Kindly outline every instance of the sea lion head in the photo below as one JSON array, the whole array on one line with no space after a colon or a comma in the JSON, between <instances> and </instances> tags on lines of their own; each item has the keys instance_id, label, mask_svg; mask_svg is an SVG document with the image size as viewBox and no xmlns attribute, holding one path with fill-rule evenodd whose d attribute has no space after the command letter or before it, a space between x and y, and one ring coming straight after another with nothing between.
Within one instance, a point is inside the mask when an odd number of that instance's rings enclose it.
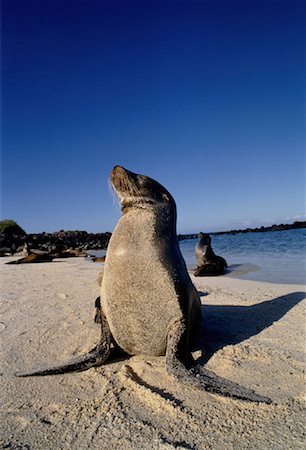
<instances>
[{"instance_id":1,"label":"sea lion head","mask_svg":"<svg viewBox=\"0 0 306 450\"><path fill-rule=\"evenodd\" d=\"M132 208L136 208L146 210L151 209L166 209L176 211L175 201L169 192L159 183L150 177L132 172L120 166L115 166L111 173L110 177L111 183L120 201L121 209L124 214Z\"/></svg>"},{"instance_id":2,"label":"sea lion head","mask_svg":"<svg viewBox=\"0 0 306 450\"><path fill-rule=\"evenodd\" d=\"M211 245L211 238L209 234L200 232L198 235L199 241L200 239L199 244L204 247L207 247Z\"/></svg>"}]
</instances>

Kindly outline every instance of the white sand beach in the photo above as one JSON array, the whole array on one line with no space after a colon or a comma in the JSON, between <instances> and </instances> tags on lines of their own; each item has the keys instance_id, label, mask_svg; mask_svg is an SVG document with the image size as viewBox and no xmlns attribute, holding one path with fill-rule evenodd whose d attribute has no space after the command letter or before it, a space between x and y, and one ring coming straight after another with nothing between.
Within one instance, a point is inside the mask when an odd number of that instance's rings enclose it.
<instances>
[{"instance_id":1,"label":"white sand beach","mask_svg":"<svg viewBox=\"0 0 306 450\"><path fill-rule=\"evenodd\" d=\"M236 279L226 276L206 278L192 278L200 294L203 306L201 333L198 349L194 355L211 370L223 377L234 381L272 399L273 405L252 403L228 398L195 389L177 382L166 373L164 357L153 358L138 356L79 373L42 377L16 378L13 372L66 361L72 356L86 352L96 345L100 336L100 326L94 323L94 300L99 295L98 274L103 265L80 258L57 260L51 263L20 265L4 265L10 258L0 258L1 278L1 448L14 449L220 449L287 449L305 449L303 437L305 321L305 289L302 285L273 284Z\"/></svg>"}]
</instances>

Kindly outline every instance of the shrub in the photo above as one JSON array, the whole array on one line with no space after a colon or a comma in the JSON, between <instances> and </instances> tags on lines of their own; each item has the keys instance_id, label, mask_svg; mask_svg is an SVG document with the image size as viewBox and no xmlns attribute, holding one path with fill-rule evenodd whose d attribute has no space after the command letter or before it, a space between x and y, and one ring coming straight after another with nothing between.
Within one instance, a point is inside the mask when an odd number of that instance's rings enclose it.
<instances>
[{"instance_id":1,"label":"shrub","mask_svg":"<svg viewBox=\"0 0 306 450\"><path fill-rule=\"evenodd\" d=\"M0 233L1 235L12 236L14 235L19 236L24 236L27 234L15 221L11 220L3 220L1 221L0 222Z\"/></svg>"}]
</instances>

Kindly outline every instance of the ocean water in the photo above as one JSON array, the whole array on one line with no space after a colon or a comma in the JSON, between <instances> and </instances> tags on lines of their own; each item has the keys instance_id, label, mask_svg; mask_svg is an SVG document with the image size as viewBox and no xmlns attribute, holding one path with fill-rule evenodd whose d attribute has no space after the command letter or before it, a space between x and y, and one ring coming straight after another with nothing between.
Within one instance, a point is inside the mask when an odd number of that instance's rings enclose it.
<instances>
[{"instance_id":1,"label":"ocean water","mask_svg":"<svg viewBox=\"0 0 306 450\"><path fill-rule=\"evenodd\" d=\"M306 229L289 230L269 232L239 233L232 235L211 235L212 241L212 247L215 253L225 258L228 264L228 268L227 272L224 276L275 283L296 284L306 284ZM196 267L195 250L197 239L187 239L179 242L180 247L188 268L192 270ZM91 251L90 253L99 256L105 255L105 250L99 251Z\"/></svg>"},{"instance_id":2,"label":"ocean water","mask_svg":"<svg viewBox=\"0 0 306 450\"><path fill-rule=\"evenodd\" d=\"M212 241L212 247L215 253L225 258L229 266L226 276L277 283L296 284L305 284L306 280L305 266L306 250L306 229L291 230L268 232L240 233L233 235L211 235ZM197 239L180 241L180 247L188 268L192 269L196 267L195 250Z\"/></svg>"}]
</instances>

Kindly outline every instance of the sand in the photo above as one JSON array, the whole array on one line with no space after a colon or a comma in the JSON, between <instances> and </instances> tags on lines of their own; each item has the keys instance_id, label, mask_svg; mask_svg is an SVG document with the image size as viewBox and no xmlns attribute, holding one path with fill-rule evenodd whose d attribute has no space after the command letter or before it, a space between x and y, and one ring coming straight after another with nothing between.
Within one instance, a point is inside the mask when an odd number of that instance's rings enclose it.
<instances>
[{"instance_id":1,"label":"sand","mask_svg":"<svg viewBox=\"0 0 306 450\"><path fill-rule=\"evenodd\" d=\"M103 264L96 264L82 258L59 260L49 263L11 266L3 264L12 258L1 258L1 327L1 448L14 449L224 449L304 449L303 434L305 322L305 288L299 285L275 284L241 280L229 277L193 278L203 303L201 332L198 348L194 355L200 362L221 376L253 389L258 393L272 398L275 403L271 405L252 403L222 397L185 386L174 380L166 373L164 357L136 357L79 373L44 377L15 378L13 372L67 360L70 356L89 351L99 340L100 327L93 322L95 298L100 294L96 280Z\"/></svg>"}]
</instances>

